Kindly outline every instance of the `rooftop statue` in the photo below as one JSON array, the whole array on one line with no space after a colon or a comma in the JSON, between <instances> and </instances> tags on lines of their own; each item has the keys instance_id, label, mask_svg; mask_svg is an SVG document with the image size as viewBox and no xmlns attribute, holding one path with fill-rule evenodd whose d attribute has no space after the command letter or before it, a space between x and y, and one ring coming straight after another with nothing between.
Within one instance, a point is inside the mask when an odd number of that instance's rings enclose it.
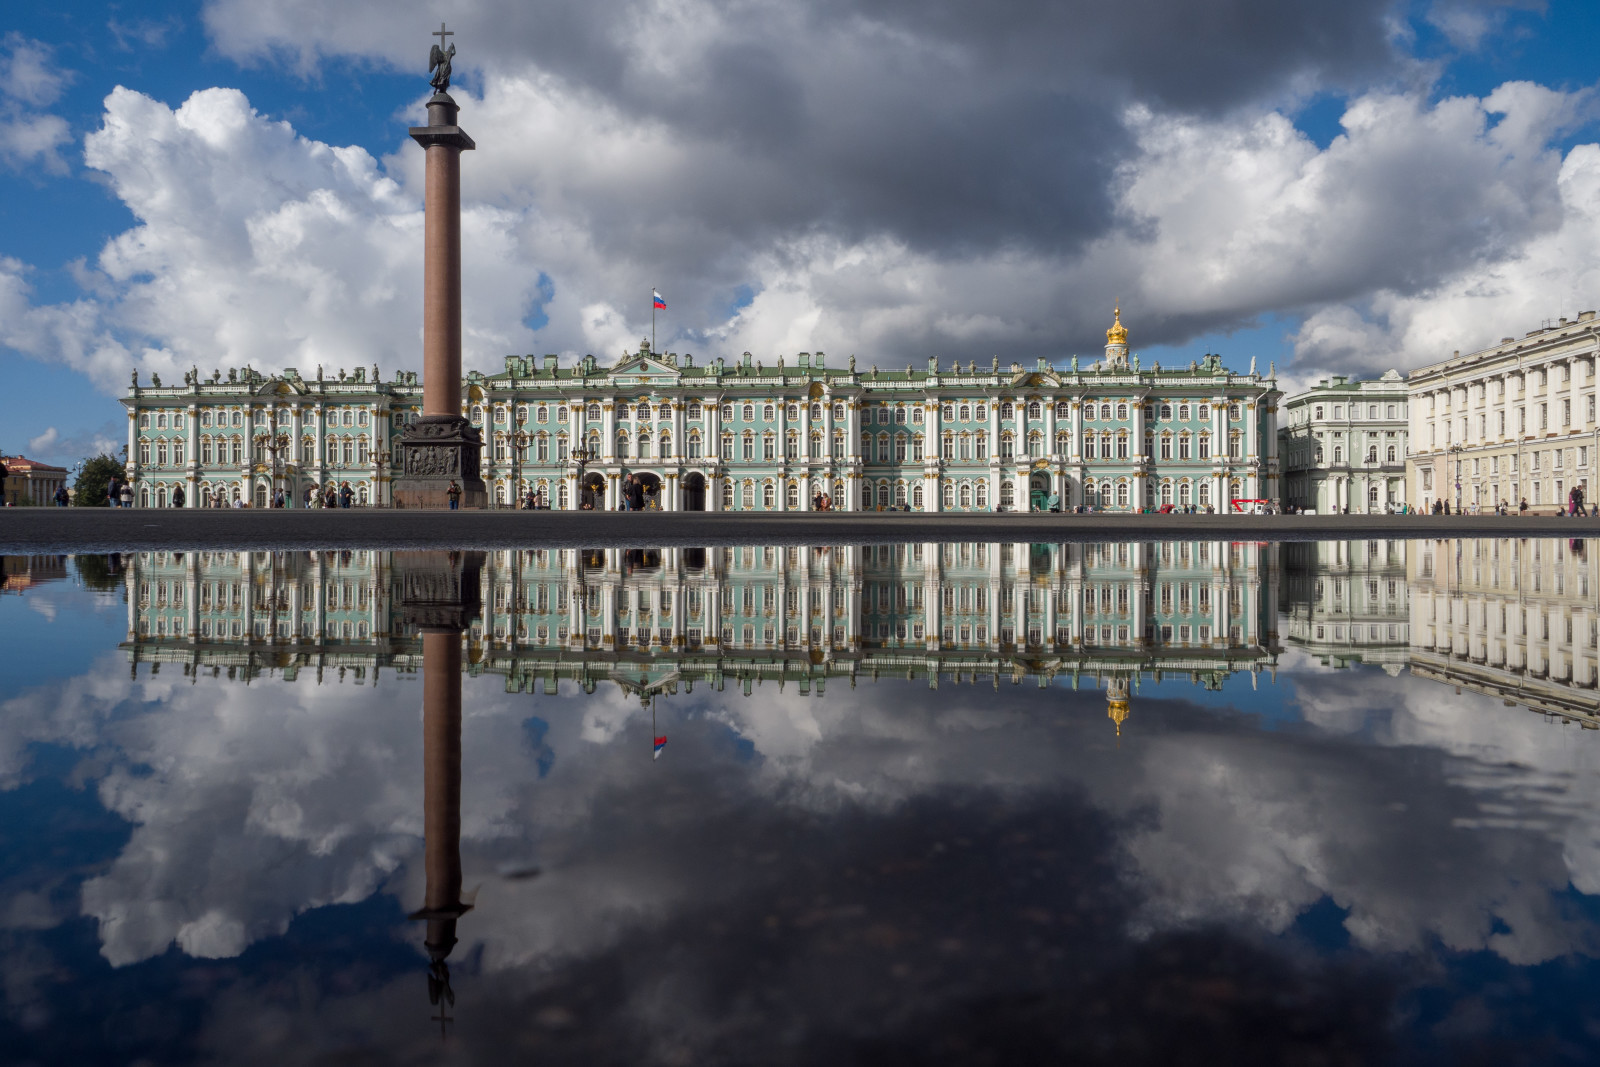
<instances>
[{"instance_id":1,"label":"rooftop statue","mask_svg":"<svg viewBox=\"0 0 1600 1067\"><path fill-rule=\"evenodd\" d=\"M454 44L450 43L448 49L441 47L448 36L454 35L454 31L448 31L442 22L440 31L435 31L432 35L440 37L440 43L431 46L429 61L430 83L437 92L444 93L449 89L452 70L452 59L456 52Z\"/></svg>"}]
</instances>

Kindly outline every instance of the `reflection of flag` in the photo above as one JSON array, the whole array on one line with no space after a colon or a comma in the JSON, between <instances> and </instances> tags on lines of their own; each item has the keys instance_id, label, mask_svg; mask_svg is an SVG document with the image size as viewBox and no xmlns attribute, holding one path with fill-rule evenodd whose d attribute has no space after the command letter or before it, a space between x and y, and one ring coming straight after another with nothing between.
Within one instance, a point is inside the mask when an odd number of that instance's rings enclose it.
<instances>
[{"instance_id":1,"label":"reflection of flag","mask_svg":"<svg viewBox=\"0 0 1600 1067\"><path fill-rule=\"evenodd\" d=\"M654 743L653 758L659 758L660 753L667 743L667 738L664 736L655 737Z\"/></svg>"},{"instance_id":2,"label":"reflection of flag","mask_svg":"<svg viewBox=\"0 0 1600 1067\"><path fill-rule=\"evenodd\" d=\"M659 292L653 289L652 291L653 299L653 309L666 309L667 305L664 299Z\"/></svg>"}]
</instances>

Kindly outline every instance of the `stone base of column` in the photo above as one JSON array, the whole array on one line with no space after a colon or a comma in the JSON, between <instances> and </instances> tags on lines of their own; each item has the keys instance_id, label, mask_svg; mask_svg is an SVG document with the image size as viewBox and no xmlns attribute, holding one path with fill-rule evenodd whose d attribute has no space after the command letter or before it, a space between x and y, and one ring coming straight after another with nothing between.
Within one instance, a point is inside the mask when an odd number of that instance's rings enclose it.
<instances>
[{"instance_id":1,"label":"stone base of column","mask_svg":"<svg viewBox=\"0 0 1600 1067\"><path fill-rule=\"evenodd\" d=\"M398 508L445 509L449 507L449 485L454 480L461 488L460 507L478 509L488 507L487 488L480 475L482 435L466 418L456 415L426 415L420 417L404 431L398 446L392 492L394 506Z\"/></svg>"}]
</instances>

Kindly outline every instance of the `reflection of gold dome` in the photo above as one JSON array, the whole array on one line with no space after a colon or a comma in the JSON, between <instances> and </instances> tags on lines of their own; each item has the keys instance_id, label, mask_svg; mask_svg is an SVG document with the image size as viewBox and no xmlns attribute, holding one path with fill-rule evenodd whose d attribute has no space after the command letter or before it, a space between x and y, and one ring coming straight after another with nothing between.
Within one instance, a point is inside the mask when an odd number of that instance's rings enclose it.
<instances>
[{"instance_id":1,"label":"reflection of gold dome","mask_svg":"<svg viewBox=\"0 0 1600 1067\"><path fill-rule=\"evenodd\" d=\"M1114 678L1107 683L1108 716L1115 724L1117 736L1120 740L1120 727L1129 716L1130 712L1129 688L1127 680L1123 678Z\"/></svg>"},{"instance_id":2,"label":"reflection of gold dome","mask_svg":"<svg viewBox=\"0 0 1600 1067\"><path fill-rule=\"evenodd\" d=\"M1121 345L1127 342L1128 330L1120 323L1120 303L1114 310L1114 325L1106 331L1107 343Z\"/></svg>"}]
</instances>

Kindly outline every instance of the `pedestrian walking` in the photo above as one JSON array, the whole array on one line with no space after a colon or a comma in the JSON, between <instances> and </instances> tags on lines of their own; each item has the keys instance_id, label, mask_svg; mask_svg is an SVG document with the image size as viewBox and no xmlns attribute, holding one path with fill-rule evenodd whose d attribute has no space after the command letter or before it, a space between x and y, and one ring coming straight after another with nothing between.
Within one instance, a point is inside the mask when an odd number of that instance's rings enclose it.
<instances>
[{"instance_id":1,"label":"pedestrian walking","mask_svg":"<svg viewBox=\"0 0 1600 1067\"><path fill-rule=\"evenodd\" d=\"M462 494L462 489L456 481L452 479L447 490L450 510L459 510L460 499Z\"/></svg>"},{"instance_id":2,"label":"pedestrian walking","mask_svg":"<svg viewBox=\"0 0 1600 1067\"><path fill-rule=\"evenodd\" d=\"M114 475L108 480L106 494L109 507L115 508L120 506L119 485L119 481Z\"/></svg>"},{"instance_id":3,"label":"pedestrian walking","mask_svg":"<svg viewBox=\"0 0 1600 1067\"><path fill-rule=\"evenodd\" d=\"M122 508L131 508L133 505L133 494L130 486L127 482L122 482L118 490L118 499Z\"/></svg>"},{"instance_id":4,"label":"pedestrian walking","mask_svg":"<svg viewBox=\"0 0 1600 1067\"><path fill-rule=\"evenodd\" d=\"M174 489L172 496L172 507L177 508L182 508L185 506L186 496L184 488L180 485Z\"/></svg>"},{"instance_id":5,"label":"pedestrian walking","mask_svg":"<svg viewBox=\"0 0 1600 1067\"><path fill-rule=\"evenodd\" d=\"M59 507L64 507L68 506L69 500L69 495L64 486L58 488L54 496L55 505Z\"/></svg>"},{"instance_id":6,"label":"pedestrian walking","mask_svg":"<svg viewBox=\"0 0 1600 1067\"><path fill-rule=\"evenodd\" d=\"M346 483L340 487L338 495L339 507L343 509L349 509L354 495L353 491L348 483Z\"/></svg>"}]
</instances>

